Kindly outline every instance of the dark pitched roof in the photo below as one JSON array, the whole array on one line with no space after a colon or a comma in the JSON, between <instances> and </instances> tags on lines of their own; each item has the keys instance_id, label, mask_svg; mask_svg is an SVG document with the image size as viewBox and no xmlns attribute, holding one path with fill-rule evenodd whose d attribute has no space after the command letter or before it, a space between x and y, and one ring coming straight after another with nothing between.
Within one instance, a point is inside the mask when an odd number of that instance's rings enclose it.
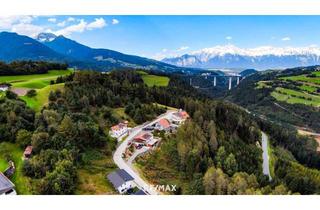
<instances>
[{"instance_id":1,"label":"dark pitched roof","mask_svg":"<svg viewBox=\"0 0 320 210\"><path fill-rule=\"evenodd\" d=\"M140 190L138 191L132 195L148 195L142 190Z\"/></svg>"},{"instance_id":2,"label":"dark pitched roof","mask_svg":"<svg viewBox=\"0 0 320 210\"><path fill-rule=\"evenodd\" d=\"M107 176L108 180L112 183L115 188L117 188L123 184L128 181L134 180L134 178L123 169L117 169L117 170L111 173Z\"/></svg>"},{"instance_id":3,"label":"dark pitched roof","mask_svg":"<svg viewBox=\"0 0 320 210\"><path fill-rule=\"evenodd\" d=\"M2 173L0 171L0 194L4 193L14 188L14 184Z\"/></svg>"}]
</instances>

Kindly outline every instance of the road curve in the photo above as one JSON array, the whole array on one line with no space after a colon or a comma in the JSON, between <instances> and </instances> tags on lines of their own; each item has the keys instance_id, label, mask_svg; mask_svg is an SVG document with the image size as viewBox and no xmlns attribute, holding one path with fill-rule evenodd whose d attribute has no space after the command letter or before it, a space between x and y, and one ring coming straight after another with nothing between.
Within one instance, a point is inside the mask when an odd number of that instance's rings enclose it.
<instances>
[{"instance_id":1,"label":"road curve","mask_svg":"<svg viewBox=\"0 0 320 210\"><path fill-rule=\"evenodd\" d=\"M262 145L263 155L262 153L263 159L263 174L268 176L270 181L272 180L272 178L270 174L269 162L268 145L268 136L263 132L261 132L262 136Z\"/></svg>"},{"instance_id":2,"label":"road curve","mask_svg":"<svg viewBox=\"0 0 320 210\"><path fill-rule=\"evenodd\" d=\"M131 164L128 164L122 157L126 149L129 142L133 140L133 139L138 133L142 131L143 128L151 125L164 118L170 118L172 114L173 112L175 112L170 110L165 113L161 115L157 118L151 122L143 124L133 128L131 131L129 136L120 144L116 150L113 155L113 159L115 163L120 169L124 169L125 170L133 177L135 182L138 186L139 187L147 193L151 195L158 195L159 193L140 177L137 171L135 171Z\"/></svg>"}]
</instances>

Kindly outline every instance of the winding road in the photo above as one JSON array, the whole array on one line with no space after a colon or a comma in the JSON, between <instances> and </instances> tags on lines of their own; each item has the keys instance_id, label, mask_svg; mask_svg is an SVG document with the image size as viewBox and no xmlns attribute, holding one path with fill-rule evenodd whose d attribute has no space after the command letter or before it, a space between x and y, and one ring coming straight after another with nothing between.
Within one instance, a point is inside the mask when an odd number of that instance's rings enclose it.
<instances>
[{"instance_id":1,"label":"winding road","mask_svg":"<svg viewBox=\"0 0 320 210\"><path fill-rule=\"evenodd\" d=\"M263 174L268 176L270 181L272 180L272 178L270 174L269 162L268 145L268 136L263 132L261 132L262 136L262 145L263 155L262 153L263 157Z\"/></svg>"},{"instance_id":2,"label":"winding road","mask_svg":"<svg viewBox=\"0 0 320 210\"><path fill-rule=\"evenodd\" d=\"M147 127L155 123L164 118L170 118L171 116L175 111L170 110L165 113L161 115L157 118L151 122L146 123L133 128L130 133L128 137L119 145L115 152L113 156L113 159L115 163L120 169L124 169L125 170L133 177L135 182L139 188L146 192L147 194L154 195L158 195L159 193L154 188L150 187L151 185L142 179L139 174L134 168L131 163L134 160L130 160L130 164L123 159L123 155L126 150L128 143L132 141L135 136L140 132L141 132L143 128Z\"/></svg>"}]
</instances>

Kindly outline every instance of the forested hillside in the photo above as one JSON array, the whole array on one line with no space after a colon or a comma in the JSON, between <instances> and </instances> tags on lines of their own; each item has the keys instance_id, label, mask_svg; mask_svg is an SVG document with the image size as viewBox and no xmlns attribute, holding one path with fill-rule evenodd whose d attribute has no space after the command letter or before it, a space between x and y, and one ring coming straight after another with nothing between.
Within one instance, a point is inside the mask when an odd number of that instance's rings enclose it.
<instances>
[{"instance_id":1,"label":"forested hillside","mask_svg":"<svg viewBox=\"0 0 320 210\"><path fill-rule=\"evenodd\" d=\"M8 63L0 62L0 76L19 75L39 74L43 74L48 72L50 70L66 70L68 66L67 64L55 63L46 62L42 61L13 61L15 62Z\"/></svg>"},{"instance_id":2,"label":"forested hillside","mask_svg":"<svg viewBox=\"0 0 320 210\"><path fill-rule=\"evenodd\" d=\"M133 71L114 71L107 74L92 72L75 72L70 81L66 81L63 91L57 90L50 93L48 106L37 115L9 90L0 102L0 129L0 141L10 141L24 147L30 144L34 147L34 156L23 164L24 175L31 178L32 194L73 194L79 191L79 184L83 178L83 169L93 164L92 159L102 156L110 159L116 145L115 139L111 138L108 133L110 126L122 120L123 116L115 115L114 110L122 108L130 119L139 124L152 119L166 110L159 104L186 110L191 117L175 134L164 136L161 145L152 153L140 159L138 163L147 179L154 183L179 184L177 194L289 194L293 193L312 194L319 193L319 156L309 138L302 138L284 128L279 128L262 121L235 105L227 102L210 99L198 92L177 76L171 76L168 86L156 86L148 87L144 82L140 73ZM273 155L273 181L269 182L268 177L262 174L261 129L271 136ZM109 163L103 165L104 170L114 169L114 165ZM96 171L92 170L88 177L93 176Z\"/></svg>"},{"instance_id":3,"label":"forested hillside","mask_svg":"<svg viewBox=\"0 0 320 210\"><path fill-rule=\"evenodd\" d=\"M319 108L320 104L318 100L320 98L319 91L320 88L319 83L319 72L317 72L318 66L310 67L289 69L282 71L268 71L256 73L242 81L238 87L234 89L227 95L226 99L240 105L257 114L283 124L305 127L316 131L320 131L320 126L319 121L320 115Z\"/></svg>"}]
</instances>

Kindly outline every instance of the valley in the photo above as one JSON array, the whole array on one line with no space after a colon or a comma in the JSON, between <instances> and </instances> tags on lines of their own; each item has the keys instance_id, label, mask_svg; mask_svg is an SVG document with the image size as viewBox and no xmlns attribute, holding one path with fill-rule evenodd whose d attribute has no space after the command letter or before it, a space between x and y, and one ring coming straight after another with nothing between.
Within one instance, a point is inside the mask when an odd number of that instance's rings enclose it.
<instances>
[{"instance_id":1,"label":"valley","mask_svg":"<svg viewBox=\"0 0 320 210\"><path fill-rule=\"evenodd\" d=\"M163 194L314 194L319 188L317 179L320 175L317 169L320 163L316 144L307 136L297 135L294 130L257 116L252 103L248 111L232 103L212 99L201 93L200 89L192 87L182 75L155 74L145 71L122 70L100 73L92 71L58 72L49 70L47 74L18 76L20 80L8 80L13 86L17 83L24 84L47 84L36 89L37 95L29 98L10 94L10 90L3 93L3 98L0 102L1 140L5 145L9 141L14 143L18 156L22 156L23 149L28 145L33 145L33 154L29 160L22 161L12 158L20 169L15 176L29 184L23 184L13 179L19 194L118 194L117 190L105 177L119 168L128 171L142 190L147 183L158 185L175 185L177 190ZM154 136L161 138L161 142L151 151L137 157L123 159L124 150L141 129L149 129L150 122L156 122L165 113L177 112L180 108L186 110L191 117L173 133L154 132ZM240 93L242 103L257 94L264 93L266 97L285 109L290 109L289 105L296 105L277 100L271 94L279 88L302 91L292 87L291 81L285 81L283 72L275 77L264 73L256 79L260 72L248 76L230 91L230 95L238 91L245 85L246 89ZM117 139L110 136L111 128L124 122L133 129L132 133L125 135L117 144ZM300 182L301 177L309 177L308 185ZM6 164L7 159L0 159L2 169ZM146 194L159 194L152 191L145 189ZM247 90L251 97L243 97ZM33 105L31 99L40 105ZM63 82L57 84L58 77ZM9 155L14 150L8 150ZM302 175L297 173L297 167ZM53 79L57 80L51 85ZM318 108L311 105L307 107Z\"/></svg>"}]
</instances>

